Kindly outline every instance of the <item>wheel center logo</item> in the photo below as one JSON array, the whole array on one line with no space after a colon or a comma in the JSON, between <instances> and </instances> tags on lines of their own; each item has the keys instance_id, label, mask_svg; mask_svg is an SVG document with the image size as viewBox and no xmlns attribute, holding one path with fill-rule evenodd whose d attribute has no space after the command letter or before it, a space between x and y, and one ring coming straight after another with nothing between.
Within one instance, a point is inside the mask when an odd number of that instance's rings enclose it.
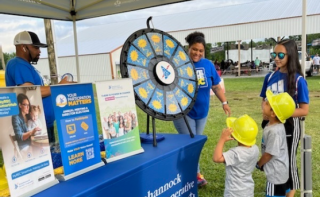
<instances>
[{"instance_id":1,"label":"wheel center logo","mask_svg":"<svg viewBox=\"0 0 320 197\"><path fill-rule=\"evenodd\" d=\"M167 68L165 68L162 66L161 66L163 73L162 79L164 76L166 80L168 77L169 75L170 77L170 72L168 70L169 65L168 64Z\"/></svg>"},{"instance_id":2,"label":"wheel center logo","mask_svg":"<svg viewBox=\"0 0 320 197\"><path fill-rule=\"evenodd\" d=\"M156 74L159 80L165 84L170 84L174 81L175 77L175 73L173 68L168 62L164 61L160 61L156 66Z\"/></svg>"}]
</instances>

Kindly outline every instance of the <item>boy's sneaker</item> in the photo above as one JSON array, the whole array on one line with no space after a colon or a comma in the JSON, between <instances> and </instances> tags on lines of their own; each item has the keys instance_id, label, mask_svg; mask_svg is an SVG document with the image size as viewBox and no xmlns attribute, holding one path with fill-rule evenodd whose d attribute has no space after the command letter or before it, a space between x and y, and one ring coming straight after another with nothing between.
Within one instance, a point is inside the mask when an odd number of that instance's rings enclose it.
<instances>
[{"instance_id":1,"label":"boy's sneaker","mask_svg":"<svg viewBox=\"0 0 320 197\"><path fill-rule=\"evenodd\" d=\"M198 187L201 187L207 184L206 178L205 180L204 177L202 174L198 173L197 174L197 183Z\"/></svg>"}]
</instances>

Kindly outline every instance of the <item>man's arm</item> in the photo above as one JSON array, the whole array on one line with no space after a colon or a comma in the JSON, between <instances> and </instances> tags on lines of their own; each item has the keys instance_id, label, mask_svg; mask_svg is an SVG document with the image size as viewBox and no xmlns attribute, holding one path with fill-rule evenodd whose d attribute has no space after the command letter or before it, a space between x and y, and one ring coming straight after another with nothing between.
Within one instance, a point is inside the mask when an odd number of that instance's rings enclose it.
<instances>
[{"instance_id":1,"label":"man's arm","mask_svg":"<svg viewBox=\"0 0 320 197\"><path fill-rule=\"evenodd\" d=\"M40 88L41 92L41 96L44 98L45 97L47 97L51 95L51 91L50 86L41 86Z\"/></svg>"},{"instance_id":2,"label":"man's arm","mask_svg":"<svg viewBox=\"0 0 320 197\"><path fill-rule=\"evenodd\" d=\"M42 86L40 87L41 93L41 95L43 98L51 95L51 93L50 86ZM19 85L22 86L32 86L35 85L29 82L26 82L26 83Z\"/></svg>"},{"instance_id":3,"label":"man's arm","mask_svg":"<svg viewBox=\"0 0 320 197\"><path fill-rule=\"evenodd\" d=\"M40 89L41 90L41 94L42 98L47 97L51 95L51 91L50 86L41 86ZM67 77L65 77L57 84L64 84L77 83L75 82L69 82L67 79ZM27 82L20 85L21 86L32 86L35 84L29 83L31 82Z\"/></svg>"}]
</instances>

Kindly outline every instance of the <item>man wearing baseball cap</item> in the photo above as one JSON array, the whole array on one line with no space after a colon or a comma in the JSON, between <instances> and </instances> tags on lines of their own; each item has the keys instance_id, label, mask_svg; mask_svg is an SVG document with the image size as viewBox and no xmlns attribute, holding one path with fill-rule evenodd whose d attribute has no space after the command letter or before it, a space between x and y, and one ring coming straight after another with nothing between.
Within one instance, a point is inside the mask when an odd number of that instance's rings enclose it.
<instances>
[{"instance_id":1,"label":"man wearing baseball cap","mask_svg":"<svg viewBox=\"0 0 320 197\"><path fill-rule=\"evenodd\" d=\"M54 121L55 121L53 108L51 99L51 95L50 86L44 86L43 80L41 75L32 64L36 64L39 59L41 51L40 52L40 47L47 47L47 44L41 43L38 37L34 32L26 31L22 31L15 36L14 40L14 44L16 48L16 57L10 60L7 65L5 75L6 86L24 86L41 85L41 92L46 122L49 141L51 144L55 142L54 129ZM65 77L58 83L60 84L69 83Z\"/></svg>"},{"instance_id":2,"label":"man wearing baseball cap","mask_svg":"<svg viewBox=\"0 0 320 197\"><path fill-rule=\"evenodd\" d=\"M31 64L36 64L40 56L41 50L40 52L40 47L45 48L47 47L47 45L40 42L40 41L37 35L33 32L26 31L22 31L15 36L14 41L14 45L16 46L16 50L17 56L22 58L29 62L33 63Z\"/></svg>"}]
</instances>

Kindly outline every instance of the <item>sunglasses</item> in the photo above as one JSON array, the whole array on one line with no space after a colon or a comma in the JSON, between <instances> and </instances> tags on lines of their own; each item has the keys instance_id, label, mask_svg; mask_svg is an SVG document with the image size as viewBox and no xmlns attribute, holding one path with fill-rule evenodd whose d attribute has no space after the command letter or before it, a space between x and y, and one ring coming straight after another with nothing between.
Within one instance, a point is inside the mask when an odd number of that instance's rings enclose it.
<instances>
[{"instance_id":1,"label":"sunglasses","mask_svg":"<svg viewBox=\"0 0 320 197\"><path fill-rule=\"evenodd\" d=\"M286 54L286 53L281 52L277 53L274 52L270 53L270 54L272 58L273 59L274 59L278 56L279 59L284 59L284 58Z\"/></svg>"}]
</instances>

